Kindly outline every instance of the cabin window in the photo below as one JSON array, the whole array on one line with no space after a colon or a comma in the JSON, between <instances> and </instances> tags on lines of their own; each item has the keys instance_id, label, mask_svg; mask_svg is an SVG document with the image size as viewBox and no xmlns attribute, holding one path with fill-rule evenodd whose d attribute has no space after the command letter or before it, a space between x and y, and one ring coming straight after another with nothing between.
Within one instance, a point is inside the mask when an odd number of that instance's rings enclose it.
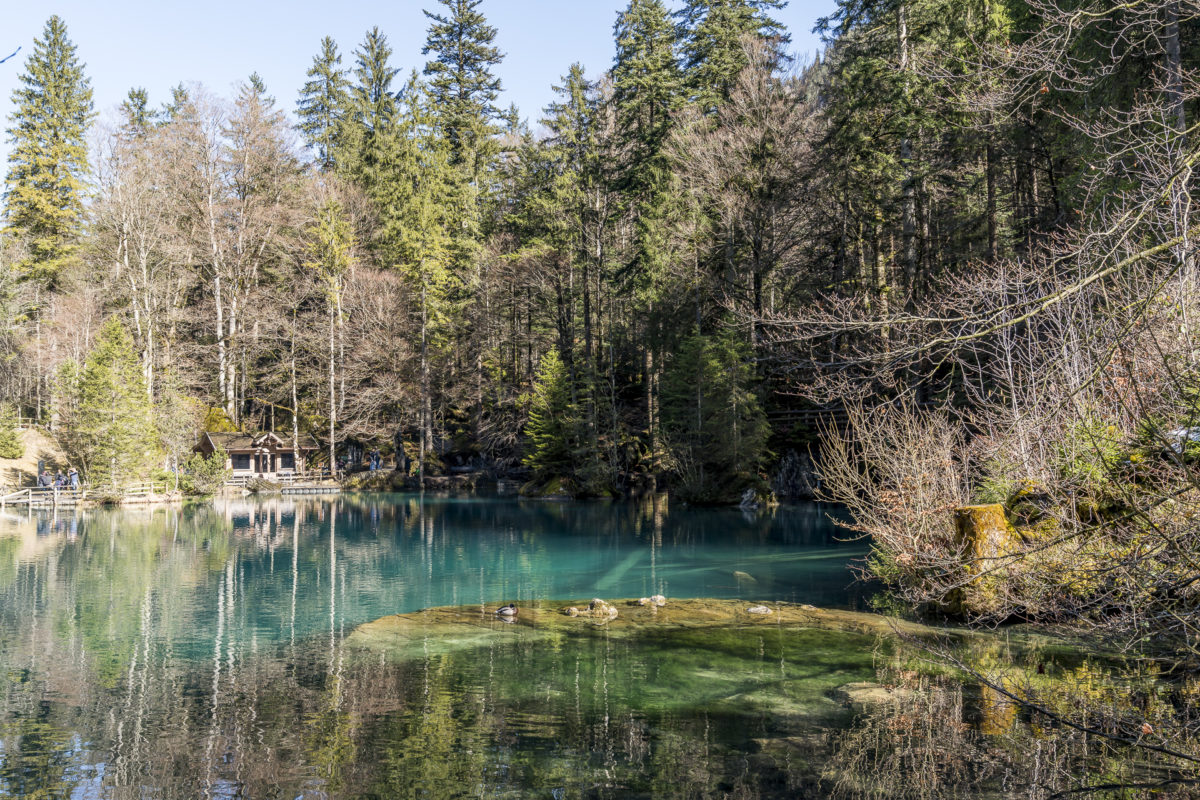
<instances>
[{"instance_id":1,"label":"cabin window","mask_svg":"<svg viewBox=\"0 0 1200 800\"><path fill-rule=\"evenodd\" d=\"M293 454L287 453L289 454L281 454L278 456L279 462L279 470L295 470L295 459Z\"/></svg>"},{"instance_id":2,"label":"cabin window","mask_svg":"<svg viewBox=\"0 0 1200 800\"><path fill-rule=\"evenodd\" d=\"M251 458L250 454L232 454L232 468L235 470L251 470Z\"/></svg>"}]
</instances>

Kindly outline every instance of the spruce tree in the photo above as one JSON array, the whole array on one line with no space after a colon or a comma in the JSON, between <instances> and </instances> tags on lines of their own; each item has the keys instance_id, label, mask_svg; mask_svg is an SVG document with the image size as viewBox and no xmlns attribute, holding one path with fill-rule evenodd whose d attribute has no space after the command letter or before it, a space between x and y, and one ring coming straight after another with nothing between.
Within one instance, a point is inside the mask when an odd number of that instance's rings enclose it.
<instances>
[{"instance_id":1,"label":"spruce tree","mask_svg":"<svg viewBox=\"0 0 1200 800\"><path fill-rule=\"evenodd\" d=\"M780 24L769 16L769 12L786 4L780 0L691 0L681 13L683 19L682 44L683 62L689 94L705 111L710 111L720 102L726 99L739 73L748 63L745 48L748 40L757 39L766 42L781 54L787 39Z\"/></svg>"},{"instance_id":2,"label":"spruce tree","mask_svg":"<svg viewBox=\"0 0 1200 800\"><path fill-rule=\"evenodd\" d=\"M343 157L338 159L338 167L343 173L355 178L369 190L370 173L377 172L392 133L396 107L396 98L391 89L392 82L399 70L390 64L392 50L385 35L375 26L366 35L363 42L356 51L355 81L350 90L350 113L343 118L339 136Z\"/></svg>"},{"instance_id":3,"label":"spruce tree","mask_svg":"<svg viewBox=\"0 0 1200 800\"><path fill-rule=\"evenodd\" d=\"M617 126L625 140L627 156L621 167L620 187L629 198L636 227L635 262L643 275L650 274L661 257L657 243L662 196L671 177L664 149L672 125L671 116L679 101L682 82L675 56L675 29L661 0L632 0L627 9L621 13L615 26L617 53L612 72L614 101L617 114Z\"/></svg>"},{"instance_id":4,"label":"spruce tree","mask_svg":"<svg viewBox=\"0 0 1200 800\"><path fill-rule=\"evenodd\" d=\"M302 87L297 106L300 130L308 147L315 151L318 164L322 171L329 172L335 170L340 131L349 101L349 81L341 64L342 58L333 39L327 36L321 40L321 52L313 60L313 64L306 73L309 80Z\"/></svg>"},{"instance_id":5,"label":"spruce tree","mask_svg":"<svg viewBox=\"0 0 1200 800\"><path fill-rule=\"evenodd\" d=\"M491 70L502 61L503 55L494 44L496 30L477 9L483 0L438 0L450 13L444 14L424 13L431 21L422 54L434 56L425 66L424 74L430 78L430 92L445 134L449 140L453 165L466 164L479 154L483 143L493 133L492 122L501 115L494 103L500 90L500 83ZM477 165L468 164L472 179Z\"/></svg>"},{"instance_id":6,"label":"spruce tree","mask_svg":"<svg viewBox=\"0 0 1200 800\"><path fill-rule=\"evenodd\" d=\"M156 466L159 454L158 437L153 421L153 410L145 385L143 372L129 333L115 316L104 325L78 379L71 440L75 443L76 453L88 481L99 487L119 488L147 478Z\"/></svg>"},{"instance_id":7,"label":"spruce tree","mask_svg":"<svg viewBox=\"0 0 1200 800\"><path fill-rule=\"evenodd\" d=\"M726 502L734 500L748 486L757 481L757 471L765 457L769 428L766 417L750 385L753 377L746 346L730 332L714 335L694 333L683 340L666 371L662 393L663 428L673 459L679 495L695 502Z\"/></svg>"},{"instance_id":8,"label":"spruce tree","mask_svg":"<svg viewBox=\"0 0 1200 800\"><path fill-rule=\"evenodd\" d=\"M556 349L551 349L542 357L535 385L526 431L531 447L523 460L526 465L533 469L538 480L562 479L571 480L574 474L576 453L581 426L577 407L572 401L572 392L567 371Z\"/></svg>"},{"instance_id":9,"label":"spruce tree","mask_svg":"<svg viewBox=\"0 0 1200 800\"><path fill-rule=\"evenodd\" d=\"M6 183L5 210L8 232L26 240L29 254L16 265L22 274L53 289L62 270L74 260L83 216L84 178L88 171L86 134L93 116L91 86L61 17L51 16L20 77L21 86L11 96L16 109L9 118L8 139L11 145Z\"/></svg>"},{"instance_id":10,"label":"spruce tree","mask_svg":"<svg viewBox=\"0 0 1200 800\"><path fill-rule=\"evenodd\" d=\"M23 457L25 449L24 445L20 439L17 427L17 416L16 409L9 404L3 402L0 406L0 459L18 459Z\"/></svg>"},{"instance_id":11,"label":"spruce tree","mask_svg":"<svg viewBox=\"0 0 1200 800\"><path fill-rule=\"evenodd\" d=\"M158 116L161 124L166 124L174 120L176 117L188 103L190 99L190 93L182 82L171 89L172 98L170 102L164 105L162 111Z\"/></svg>"},{"instance_id":12,"label":"spruce tree","mask_svg":"<svg viewBox=\"0 0 1200 800\"><path fill-rule=\"evenodd\" d=\"M157 113L149 108L149 98L147 90L141 87L136 87L130 89L120 108L124 119L122 130L125 135L131 138L144 138L153 126L157 117Z\"/></svg>"}]
</instances>

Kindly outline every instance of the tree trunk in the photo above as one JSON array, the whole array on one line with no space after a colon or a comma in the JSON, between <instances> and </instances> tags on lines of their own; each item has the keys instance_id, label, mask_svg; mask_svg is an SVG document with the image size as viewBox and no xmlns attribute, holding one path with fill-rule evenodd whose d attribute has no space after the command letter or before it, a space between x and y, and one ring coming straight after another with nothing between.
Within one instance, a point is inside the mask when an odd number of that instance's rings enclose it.
<instances>
[{"instance_id":1,"label":"tree trunk","mask_svg":"<svg viewBox=\"0 0 1200 800\"><path fill-rule=\"evenodd\" d=\"M335 370L336 342L336 332L334 304L330 302L329 309L329 366L328 371L329 393L329 454L331 475L336 479L337 475L336 452L336 441L335 436L337 412Z\"/></svg>"},{"instance_id":2,"label":"tree trunk","mask_svg":"<svg viewBox=\"0 0 1200 800\"><path fill-rule=\"evenodd\" d=\"M903 204L902 209L902 227L905 275L904 280L911 299L917 278L917 262L915 232L916 205L911 132L906 129L900 144L900 159L903 172L902 185ZM899 65L903 75L906 112L908 99L909 47L907 24L907 5L901 2L898 9Z\"/></svg>"}]
</instances>

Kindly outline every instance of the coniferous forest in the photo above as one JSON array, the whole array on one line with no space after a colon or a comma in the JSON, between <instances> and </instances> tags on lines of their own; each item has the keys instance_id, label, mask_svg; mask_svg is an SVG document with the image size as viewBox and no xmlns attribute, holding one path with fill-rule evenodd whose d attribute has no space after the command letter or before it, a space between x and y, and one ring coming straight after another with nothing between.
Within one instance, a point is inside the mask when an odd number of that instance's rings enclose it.
<instances>
[{"instance_id":1,"label":"coniferous forest","mask_svg":"<svg viewBox=\"0 0 1200 800\"><path fill-rule=\"evenodd\" d=\"M499 52L482 0L437 0L421 53L395 53L378 27L356 44L320 41L299 98L278 98L253 74L229 98L183 82L165 99L131 88L114 125L98 123L88 76L64 20L52 16L24 62L10 117L1 279L4 418L32 417L53 432L90 481L117 484L186 462L200 431L263 431L316 438L327 465L379 448L413 482L468 468L521 479L528 492L589 497L655 490L698 504L812 494L847 504L877 553L869 568L913 604L958 607L986 615L1112 615L1189 596L1198 386L1194 184L1197 2L1146 0L1116 6L1090 0L843 0L819 26L826 48L810 63L790 55L788 33L772 18L782 0L692 0L673 11L660 0L634 0L616 17L612 66L563 64L554 102L538 112L500 107ZM964 601L957 571L964 549L951 509L971 503L1000 503L1020 541L995 547L1029 567L987 596ZM1171 629L1191 642L1191 622L1174 620Z\"/></svg>"}]
</instances>

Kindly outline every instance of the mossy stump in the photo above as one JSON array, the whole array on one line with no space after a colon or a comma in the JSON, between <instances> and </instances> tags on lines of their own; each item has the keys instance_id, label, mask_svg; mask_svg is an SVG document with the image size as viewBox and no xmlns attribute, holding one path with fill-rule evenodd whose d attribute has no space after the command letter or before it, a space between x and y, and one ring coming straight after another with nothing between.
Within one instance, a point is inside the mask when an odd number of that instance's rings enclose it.
<instances>
[{"instance_id":1,"label":"mossy stump","mask_svg":"<svg viewBox=\"0 0 1200 800\"><path fill-rule=\"evenodd\" d=\"M1021 547L1021 538L1008 520L1002 503L959 507L955 511L956 548L966 573L965 584L951 593L950 608L956 613L975 615L994 613L1002 607L1005 584L1011 573L1012 566L1004 558L1019 551Z\"/></svg>"}]
</instances>

